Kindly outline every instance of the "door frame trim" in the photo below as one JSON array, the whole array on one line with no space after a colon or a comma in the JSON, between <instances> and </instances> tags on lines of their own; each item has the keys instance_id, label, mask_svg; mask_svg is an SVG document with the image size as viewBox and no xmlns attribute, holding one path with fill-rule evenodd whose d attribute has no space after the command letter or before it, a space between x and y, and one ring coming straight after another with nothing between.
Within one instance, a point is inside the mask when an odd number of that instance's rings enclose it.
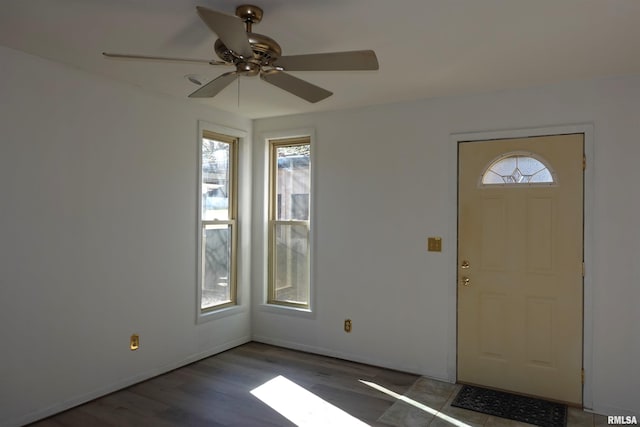
<instances>
[{"instance_id":1,"label":"door frame trim","mask_svg":"<svg viewBox=\"0 0 640 427\"><path fill-rule=\"evenodd\" d=\"M457 247L458 238L457 231L458 205L457 197L458 185L458 143L463 142L508 139L580 133L584 134L584 151L587 161L584 177L584 234L583 238L585 266L583 312L583 366L585 373L583 388L583 407L590 410L593 406L592 371L593 339L593 275L592 271L593 235L594 150L594 123L579 123L532 128L525 128L500 130L450 133L449 149L449 212L455 212L454 220L449 222L448 232L451 249L447 254L448 276L448 306L450 306L447 332L448 342L447 376L451 382L455 382L457 378Z\"/></svg>"}]
</instances>

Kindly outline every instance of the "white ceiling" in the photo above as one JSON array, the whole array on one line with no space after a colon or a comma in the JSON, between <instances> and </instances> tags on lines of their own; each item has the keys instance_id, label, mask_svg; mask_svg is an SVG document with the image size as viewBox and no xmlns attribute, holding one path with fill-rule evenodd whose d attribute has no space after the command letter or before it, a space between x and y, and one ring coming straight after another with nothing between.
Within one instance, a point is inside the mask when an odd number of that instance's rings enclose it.
<instances>
[{"instance_id":1,"label":"white ceiling","mask_svg":"<svg viewBox=\"0 0 640 427\"><path fill-rule=\"evenodd\" d=\"M232 84L213 99L191 100L254 118L345 108L407 100L475 93L616 75L640 74L640 0L247 0L265 9L264 19L252 31L273 37L282 47L284 55L366 49L376 50L380 65L379 71L327 72L297 72L293 74L335 93L332 97L312 105L254 77L241 77L240 85ZM194 73L207 82L230 68L205 65L104 59L100 53L104 51L164 56L216 59L212 48L216 37L197 16L194 6L199 5L231 14L243 0L3 0L0 4L0 44L155 91L185 99L196 87L183 77Z\"/></svg>"}]
</instances>

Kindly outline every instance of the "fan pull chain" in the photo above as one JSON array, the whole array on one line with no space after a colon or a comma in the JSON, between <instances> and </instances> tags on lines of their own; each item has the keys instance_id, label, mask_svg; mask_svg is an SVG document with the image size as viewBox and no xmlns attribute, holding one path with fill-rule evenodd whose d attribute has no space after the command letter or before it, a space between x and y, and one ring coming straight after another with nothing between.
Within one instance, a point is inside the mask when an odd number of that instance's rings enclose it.
<instances>
[{"instance_id":1,"label":"fan pull chain","mask_svg":"<svg viewBox=\"0 0 640 427\"><path fill-rule=\"evenodd\" d=\"M240 109L240 82L241 78L242 77L238 76L237 81L237 108Z\"/></svg>"}]
</instances>

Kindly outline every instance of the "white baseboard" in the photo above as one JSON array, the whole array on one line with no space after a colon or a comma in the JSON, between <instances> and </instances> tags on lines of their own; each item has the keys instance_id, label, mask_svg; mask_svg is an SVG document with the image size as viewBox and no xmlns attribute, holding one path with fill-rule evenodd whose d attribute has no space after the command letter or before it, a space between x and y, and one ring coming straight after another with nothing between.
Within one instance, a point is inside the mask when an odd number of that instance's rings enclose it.
<instances>
[{"instance_id":1,"label":"white baseboard","mask_svg":"<svg viewBox=\"0 0 640 427\"><path fill-rule=\"evenodd\" d=\"M263 336L253 336L252 340L254 341L277 346L321 355L370 365L409 373L448 383L456 383L445 376L426 372L417 372L413 369L401 366L390 365L383 360L370 357L362 357L348 353L333 350L322 347L311 346L290 341L271 338Z\"/></svg>"}]
</instances>

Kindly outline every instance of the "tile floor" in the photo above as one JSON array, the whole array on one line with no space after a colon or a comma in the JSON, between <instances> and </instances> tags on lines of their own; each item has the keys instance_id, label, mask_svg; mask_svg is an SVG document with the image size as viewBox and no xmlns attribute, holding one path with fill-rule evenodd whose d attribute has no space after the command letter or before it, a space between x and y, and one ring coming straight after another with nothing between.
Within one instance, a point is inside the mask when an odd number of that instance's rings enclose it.
<instances>
[{"instance_id":1,"label":"tile floor","mask_svg":"<svg viewBox=\"0 0 640 427\"><path fill-rule=\"evenodd\" d=\"M377 420L384 424L400 427L428 426L433 427L444 426L451 427L482 426L503 427L530 426L530 424L514 421L451 406L451 403L460 389L461 385L442 382L421 377L404 395L403 399L396 402ZM608 425L606 417L590 413L574 408L569 408L567 427L596 427Z\"/></svg>"}]
</instances>

